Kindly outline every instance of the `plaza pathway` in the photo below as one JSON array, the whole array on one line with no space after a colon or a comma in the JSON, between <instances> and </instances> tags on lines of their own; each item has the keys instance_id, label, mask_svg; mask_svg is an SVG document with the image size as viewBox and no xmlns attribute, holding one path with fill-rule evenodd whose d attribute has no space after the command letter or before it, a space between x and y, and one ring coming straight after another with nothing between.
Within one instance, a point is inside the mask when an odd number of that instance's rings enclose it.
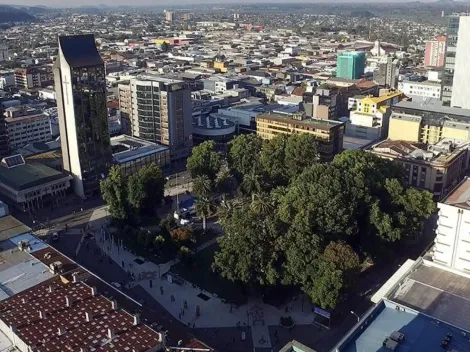
<instances>
[{"instance_id":1,"label":"plaza pathway","mask_svg":"<svg viewBox=\"0 0 470 352\"><path fill-rule=\"evenodd\" d=\"M259 299L250 299L248 303L238 307L224 302L214 294L203 290L190 283L172 275L171 266L175 264L176 260L160 265L145 260L136 256L126 249L122 244L114 242L106 229L106 217L102 208L92 214L90 221L94 226L90 230L95 233L95 240L97 244L110 258L127 271L131 278L128 287L141 286L174 317L192 328L222 328L231 327L250 328L254 347L270 348L272 344L269 334L268 326L279 326L280 316L291 315L297 325L309 325L313 322L312 305L306 300L298 300L290 302L280 310L273 306L265 304ZM216 241L212 240L210 244L202 244L203 249ZM77 254L80 249L80 244L77 248Z\"/></svg>"}]
</instances>

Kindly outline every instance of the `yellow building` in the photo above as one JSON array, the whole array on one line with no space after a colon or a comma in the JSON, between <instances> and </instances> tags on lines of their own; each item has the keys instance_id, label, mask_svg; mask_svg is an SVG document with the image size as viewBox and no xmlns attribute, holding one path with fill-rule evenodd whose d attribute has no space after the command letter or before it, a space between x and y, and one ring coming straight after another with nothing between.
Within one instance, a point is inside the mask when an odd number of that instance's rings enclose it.
<instances>
[{"instance_id":1,"label":"yellow building","mask_svg":"<svg viewBox=\"0 0 470 352\"><path fill-rule=\"evenodd\" d=\"M416 188L429 190L433 194L435 198L440 199L456 186L463 178L469 165L469 149L470 144L467 142L459 142L455 143L453 140L445 139L434 145L428 145L420 143L411 143L406 141L388 140L383 141L371 147L370 152L382 158L401 163L405 170L406 180L409 185Z\"/></svg>"},{"instance_id":2,"label":"yellow building","mask_svg":"<svg viewBox=\"0 0 470 352\"><path fill-rule=\"evenodd\" d=\"M270 139L279 134L308 133L314 135L318 142L318 149L321 159L325 161L331 161L335 155L341 152L343 148L344 123L330 120L306 118L305 113L291 114L269 113L271 114L263 114L256 117L256 127L258 135L265 139Z\"/></svg>"},{"instance_id":3,"label":"yellow building","mask_svg":"<svg viewBox=\"0 0 470 352\"><path fill-rule=\"evenodd\" d=\"M388 93L378 97L369 96L362 99L358 102L357 111L367 114L374 114L378 111L384 111L388 107L400 101L404 96L403 92L399 91L389 91Z\"/></svg>"},{"instance_id":4,"label":"yellow building","mask_svg":"<svg viewBox=\"0 0 470 352\"><path fill-rule=\"evenodd\" d=\"M470 110L433 105L427 106L412 102L403 102L403 101L393 106L389 125L388 138L392 140L402 140L410 142L433 144L437 143L443 139L449 139L463 141L470 141Z\"/></svg>"},{"instance_id":5,"label":"yellow building","mask_svg":"<svg viewBox=\"0 0 470 352\"><path fill-rule=\"evenodd\" d=\"M228 70L229 63L225 61L215 61L213 67L223 73L227 72Z\"/></svg>"}]
</instances>

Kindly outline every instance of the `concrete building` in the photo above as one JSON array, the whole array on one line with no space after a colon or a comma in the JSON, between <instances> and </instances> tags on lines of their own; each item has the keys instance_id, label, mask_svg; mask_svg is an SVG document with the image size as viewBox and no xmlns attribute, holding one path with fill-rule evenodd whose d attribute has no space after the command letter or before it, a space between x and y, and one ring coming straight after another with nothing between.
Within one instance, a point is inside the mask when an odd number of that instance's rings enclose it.
<instances>
[{"instance_id":1,"label":"concrete building","mask_svg":"<svg viewBox=\"0 0 470 352\"><path fill-rule=\"evenodd\" d=\"M446 50L444 68L443 82L442 101L447 104L451 103L453 87L453 82L455 66L456 58L457 47L457 43L459 31L460 15L456 14L448 17L447 29L446 38Z\"/></svg>"},{"instance_id":2,"label":"concrete building","mask_svg":"<svg viewBox=\"0 0 470 352\"><path fill-rule=\"evenodd\" d=\"M470 77L470 16L461 16L459 23L458 37L455 60L455 68L453 80L451 106L467 109L470 109L470 92L468 88Z\"/></svg>"},{"instance_id":3,"label":"concrete building","mask_svg":"<svg viewBox=\"0 0 470 352\"><path fill-rule=\"evenodd\" d=\"M46 205L55 204L56 201L64 197L69 189L72 178L68 173L56 170L42 164L34 162L26 163L20 154L3 158L0 165L0 195L5 202L23 211L34 211L41 208Z\"/></svg>"},{"instance_id":4,"label":"concrete building","mask_svg":"<svg viewBox=\"0 0 470 352\"><path fill-rule=\"evenodd\" d=\"M10 87L11 87L15 86L16 82L15 81L15 76L14 71L10 71L6 70L0 73L0 89L4 90Z\"/></svg>"},{"instance_id":5,"label":"concrete building","mask_svg":"<svg viewBox=\"0 0 470 352\"><path fill-rule=\"evenodd\" d=\"M424 98L441 99L442 89L442 84L439 82L427 81L421 82L403 81L399 86L400 90L402 90L405 95L411 98Z\"/></svg>"},{"instance_id":6,"label":"concrete building","mask_svg":"<svg viewBox=\"0 0 470 352\"><path fill-rule=\"evenodd\" d=\"M74 179L73 186L75 193L82 198L86 198L100 191L99 186L101 179L105 178L112 161L108 124L108 119L104 63L97 50L94 35L59 36L59 52L54 66L55 86L57 94L58 116L59 114L63 162L63 168L72 174Z\"/></svg>"},{"instance_id":7,"label":"concrete building","mask_svg":"<svg viewBox=\"0 0 470 352\"><path fill-rule=\"evenodd\" d=\"M191 149L193 144L192 137L192 115L191 92L185 85L183 81L170 79L155 75L148 74L132 79L130 84L132 113L131 120L131 125L132 135L152 142L170 147L171 156L173 160L184 158L190 155Z\"/></svg>"},{"instance_id":8,"label":"concrete building","mask_svg":"<svg viewBox=\"0 0 470 352\"><path fill-rule=\"evenodd\" d=\"M193 136L194 144L196 145L208 140L215 141L218 150L225 151L227 143L232 139L236 132L236 124L229 118L221 114L213 113L212 114L204 116L193 117Z\"/></svg>"},{"instance_id":9,"label":"concrete building","mask_svg":"<svg viewBox=\"0 0 470 352\"><path fill-rule=\"evenodd\" d=\"M424 65L431 68L437 68L444 67L446 54L446 36L437 36L436 39L426 42L425 50Z\"/></svg>"},{"instance_id":10,"label":"concrete building","mask_svg":"<svg viewBox=\"0 0 470 352\"><path fill-rule=\"evenodd\" d=\"M351 111L349 120L346 124L345 134L348 136L370 140L372 141L387 137L389 126L389 120L391 112L391 108L390 107L400 101L404 96L402 92L398 91L392 91L387 94L377 97L368 96L363 98L357 102L357 110Z\"/></svg>"},{"instance_id":11,"label":"concrete building","mask_svg":"<svg viewBox=\"0 0 470 352\"><path fill-rule=\"evenodd\" d=\"M470 179L466 178L444 199L438 203L439 215L438 225L436 231L436 237L432 255L433 261L450 268L470 274L470 190Z\"/></svg>"},{"instance_id":12,"label":"concrete building","mask_svg":"<svg viewBox=\"0 0 470 352\"><path fill-rule=\"evenodd\" d=\"M15 150L21 148L30 143L49 142L52 138L50 119L47 115L34 109L29 110L22 107L15 107L6 109L5 115L6 115L5 121L8 134L8 144L10 150Z\"/></svg>"},{"instance_id":13,"label":"concrete building","mask_svg":"<svg viewBox=\"0 0 470 352\"><path fill-rule=\"evenodd\" d=\"M306 114L307 117L316 118L316 119L337 120L337 108L338 88L330 88L326 89L318 88L314 94L305 93L303 97L303 101L301 105Z\"/></svg>"},{"instance_id":14,"label":"concrete building","mask_svg":"<svg viewBox=\"0 0 470 352\"><path fill-rule=\"evenodd\" d=\"M470 110L454 108L443 106L429 105L406 101L402 101L392 106L392 113L390 119L388 138L392 140L402 140L410 142L434 144L445 138L460 141L470 141Z\"/></svg>"},{"instance_id":15,"label":"concrete building","mask_svg":"<svg viewBox=\"0 0 470 352\"><path fill-rule=\"evenodd\" d=\"M384 57L379 60L376 68L373 72L373 80L380 86L388 88L396 88L398 82L397 77L398 79L397 68L397 60L391 57Z\"/></svg>"},{"instance_id":16,"label":"concrete building","mask_svg":"<svg viewBox=\"0 0 470 352\"><path fill-rule=\"evenodd\" d=\"M120 166L122 173L127 176L135 173L140 170L140 169L153 163L157 164L162 169L167 168L171 163L170 151L168 147L160 145L134 137L125 135L111 137L111 143L113 154L113 162Z\"/></svg>"},{"instance_id":17,"label":"concrete building","mask_svg":"<svg viewBox=\"0 0 470 352\"><path fill-rule=\"evenodd\" d=\"M167 11L165 14L165 20L169 23L173 23L175 20L175 14L176 13L172 12Z\"/></svg>"},{"instance_id":18,"label":"concrete building","mask_svg":"<svg viewBox=\"0 0 470 352\"><path fill-rule=\"evenodd\" d=\"M336 77L350 79L359 79L364 73L365 65L366 61L366 57L364 52L345 52L337 55L337 70Z\"/></svg>"},{"instance_id":19,"label":"concrete building","mask_svg":"<svg viewBox=\"0 0 470 352\"><path fill-rule=\"evenodd\" d=\"M119 96L119 106L121 122L121 129L122 133L131 136L132 134L132 100L130 84L118 84Z\"/></svg>"},{"instance_id":20,"label":"concrete building","mask_svg":"<svg viewBox=\"0 0 470 352\"><path fill-rule=\"evenodd\" d=\"M15 70L15 86L19 89L24 89L41 88L41 72L36 68L19 68Z\"/></svg>"},{"instance_id":21,"label":"concrete building","mask_svg":"<svg viewBox=\"0 0 470 352\"><path fill-rule=\"evenodd\" d=\"M389 140L384 141L372 146L369 151L378 156L402 164L405 170L407 183L411 186L416 188L429 190L437 200L443 197L461 181L468 170L470 153L469 152L469 142L454 142L453 140L443 139L439 143L432 145Z\"/></svg>"},{"instance_id":22,"label":"concrete building","mask_svg":"<svg viewBox=\"0 0 470 352\"><path fill-rule=\"evenodd\" d=\"M280 134L307 133L315 136L318 143L318 149L321 159L325 161L331 161L335 155L341 152L343 148L344 123L336 121L308 118L303 111L295 114L284 114L276 113L262 114L256 117L257 134L265 139L271 139Z\"/></svg>"}]
</instances>

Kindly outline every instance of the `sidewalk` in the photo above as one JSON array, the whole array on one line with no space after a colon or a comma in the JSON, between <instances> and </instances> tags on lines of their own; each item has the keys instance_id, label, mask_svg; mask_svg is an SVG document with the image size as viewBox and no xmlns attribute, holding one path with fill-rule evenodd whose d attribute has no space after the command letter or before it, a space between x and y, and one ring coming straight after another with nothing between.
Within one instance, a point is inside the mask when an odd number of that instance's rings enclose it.
<instances>
[{"instance_id":1,"label":"sidewalk","mask_svg":"<svg viewBox=\"0 0 470 352\"><path fill-rule=\"evenodd\" d=\"M287 305L288 311L265 304L259 299L250 299L248 303L237 308L221 301L216 295L205 291L188 282L174 277L169 272L172 265L176 264L177 260L158 265L137 257L129 251L121 244L114 242L108 233L100 227L106 228L105 210L99 209L94 212L90 220L94 225L96 244L114 261L129 273L136 280L130 283L132 286L139 285L143 288L174 317L190 327L203 328L211 328L238 327L250 326L252 331L253 343L255 347L271 348L271 344L268 330L268 326L278 326L281 316L291 315L297 325L309 325L313 322L312 305L306 299L303 303L303 312L300 299L291 302ZM214 239L198 247L197 251L205 248L217 240ZM199 309L200 316L196 316Z\"/></svg>"}]
</instances>

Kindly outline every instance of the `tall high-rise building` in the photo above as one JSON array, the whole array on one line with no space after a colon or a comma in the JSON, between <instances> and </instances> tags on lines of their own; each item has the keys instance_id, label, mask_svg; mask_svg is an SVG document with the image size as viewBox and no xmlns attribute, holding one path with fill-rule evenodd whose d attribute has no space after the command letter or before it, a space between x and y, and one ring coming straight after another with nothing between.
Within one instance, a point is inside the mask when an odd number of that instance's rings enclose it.
<instances>
[{"instance_id":1,"label":"tall high-rise building","mask_svg":"<svg viewBox=\"0 0 470 352\"><path fill-rule=\"evenodd\" d=\"M166 21L171 23L174 22L175 18L175 16L174 12L167 12L166 11L165 16Z\"/></svg>"},{"instance_id":2,"label":"tall high-rise building","mask_svg":"<svg viewBox=\"0 0 470 352\"><path fill-rule=\"evenodd\" d=\"M364 73L365 65L366 61L366 57L364 52L345 52L337 55L337 72L336 77L340 78L353 79L359 79Z\"/></svg>"},{"instance_id":3,"label":"tall high-rise building","mask_svg":"<svg viewBox=\"0 0 470 352\"><path fill-rule=\"evenodd\" d=\"M96 47L94 35L59 36L59 51L54 67L55 89L56 88L63 163L63 168L74 176L73 188L76 194L83 198L88 197L99 191L100 180L104 178L108 171L112 158L108 128L108 121L106 101L106 87L104 63Z\"/></svg>"},{"instance_id":4,"label":"tall high-rise building","mask_svg":"<svg viewBox=\"0 0 470 352\"><path fill-rule=\"evenodd\" d=\"M10 154L9 144L8 137L8 133L5 116L4 115L4 110L1 104L0 105L0 159L1 159Z\"/></svg>"},{"instance_id":5,"label":"tall high-rise building","mask_svg":"<svg viewBox=\"0 0 470 352\"><path fill-rule=\"evenodd\" d=\"M426 43L425 52L424 63L426 67L435 67L433 68L443 67L445 63L446 49L446 37L442 36L437 36L435 40L427 41Z\"/></svg>"},{"instance_id":6,"label":"tall high-rise building","mask_svg":"<svg viewBox=\"0 0 470 352\"><path fill-rule=\"evenodd\" d=\"M453 81L451 102L451 106L461 108L470 109L470 92L468 88L470 81L470 60L469 62L470 54L470 16L461 16L459 19L459 25L457 46L455 56L455 67Z\"/></svg>"},{"instance_id":7,"label":"tall high-rise building","mask_svg":"<svg viewBox=\"0 0 470 352\"><path fill-rule=\"evenodd\" d=\"M446 50L444 66L444 73L442 81L443 85L442 94L441 100L446 103L450 104L452 96L453 87L453 83L455 64L455 60L457 47L457 43L459 28L460 15L452 15L448 17L446 40Z\"/></svg>"},{"instance_id":8,"label":"tall high-rise building","mask_svg":"<svg viewBox=\"0 0 470 352\"><path fill-rule=\"evenodd\" d=\"M131 127L132 135L149 141L165 145L170 147L171 157L175 160L189 156L193 144L192 137L192 113L191 92L182 81L170 79L155 75L147 74L149 75L143 75L131 80L130 85L131 109ZM125 94L120 95L121 100Z\"/></svg>"},{"instance_id":9,"label":"tall high-rise building","mask_svg":"<svg viewBox=\"0 0 470 352\"><path fill-rule=\"evenodd\" d=\"M389 88L396 88L397 84L397 61L390 57L386 57L380 61L379 61L377 69L373 73L373 79L378 85L383 86Z\"/></svg>"}]
</instances>

